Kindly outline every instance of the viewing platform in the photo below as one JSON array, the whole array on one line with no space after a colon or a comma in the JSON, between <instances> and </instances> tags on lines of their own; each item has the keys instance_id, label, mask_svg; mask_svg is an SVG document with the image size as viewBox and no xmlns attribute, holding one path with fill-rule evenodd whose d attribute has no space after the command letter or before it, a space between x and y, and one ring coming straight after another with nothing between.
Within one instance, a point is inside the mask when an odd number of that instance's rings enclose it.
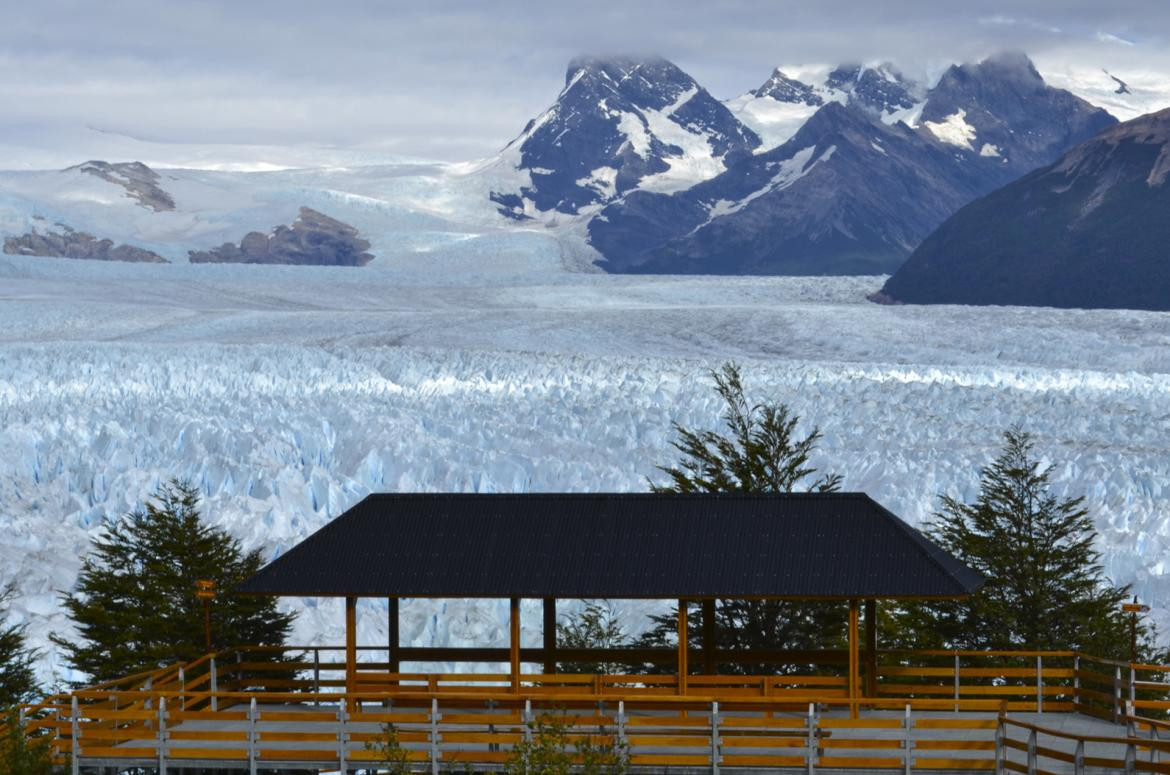
<instances>
[{"instance_id":1,"label":"viewing platform","mask_svg":"<svg viewBox=\"0 0 1170 775\"><path fill-rule=\"evenodd\" d=\"M979 591L984 578L864 494L556 494L490 495L407 494L370 496L242 583L237 594L345 598L345 644L337 646L235 648L61 695L24 711L28 729L48 733L75 775L110 768L176 769L325 772L372 770L385 756L372 748L392 731L397 751L419 772L501 770L552 723L565 754L584 766L583 745L616 753L635 772L890 770L990 770L1028 773L1169 772L1170 725L1158 718L1170 710L1170 667L1115 662L1072 651L896 651L878 647L877 612L883 601L958 599ZM846 649L720 648L715 615L720 600L787 600L839 605L846 624ZM557 600L594 598L678 601L672 647L571 648L557 642ZM508 598L507 648L416 648L400 644L400 598ZM381 647L357 643L359 597L384 599L388 639ZM540 647L521 644L521 599L543 601ZM402 665L500 664L498 673L403 671ZM626 665L622 674L579 674L568 665Z\"/></svg>"}]
</instances>

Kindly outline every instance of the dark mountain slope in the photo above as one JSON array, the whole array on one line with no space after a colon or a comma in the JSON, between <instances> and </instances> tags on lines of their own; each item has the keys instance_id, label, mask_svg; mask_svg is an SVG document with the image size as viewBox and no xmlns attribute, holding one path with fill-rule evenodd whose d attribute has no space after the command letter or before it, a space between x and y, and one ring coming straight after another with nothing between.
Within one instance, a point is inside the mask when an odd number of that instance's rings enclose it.
<instances>
[{"instance_id":1,"label":"dark mountain slope","mask_svg":"<svg viewBox=\"0 0 1170 775\"><path fill-rule=\"evenodd\" d=\"M830 103L821 108L789 142L766 153L743 160L718 177L673 196L636 192L592 221L589 230L591 243L610 259L600 265L611 271L663 273L761 274L879 273L894 268L934 226L979 191L980 182L969 167L939 144L926 139L904 125L885 126L861 108Z\"/></svg>"},{"instance_id":2,"label":"dark mountain slope","mask_svg":"<svg viewBox=\"0 0 1170 775\"><path fill-rule=\"evenodd\" d=\"M1017 305L1170 310L1170 109L1124 123L1075 148L1061 160L964 207L927 238L883 289L884 298L901 302Z\"/></svg>"}]
</instances>

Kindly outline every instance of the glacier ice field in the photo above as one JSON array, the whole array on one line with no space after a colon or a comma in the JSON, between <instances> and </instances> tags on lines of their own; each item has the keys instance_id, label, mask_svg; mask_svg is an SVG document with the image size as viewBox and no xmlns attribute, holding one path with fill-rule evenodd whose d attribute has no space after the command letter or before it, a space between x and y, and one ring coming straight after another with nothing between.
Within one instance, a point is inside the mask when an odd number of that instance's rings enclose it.
<instances>
[{"instance_id":1,"label":"glacier ice field","mask_svg":"<svg viewBox=\"0 0 1170 775\"><path fill-rule=\"evenodd\" d=\"M786 402L824 434L815 461L915 524L929 518L942 493L970 499L1006 428L1017 423L1035 434L1061 495L1084 495L1098 525L1106 572L1152 604L1163 634L1170 632L1170 577L1164 559L1170 539L1170 315L1144 312L998 308L879 306L864 299L884 278L621 277L569 270L564 241L537 230L461 234L422 230L364 269L256 266L128 265L0 255L0 581L15 580L21 592L13 613L28 625L46 678L69 678L47 635L68 629L58 596L72 585L91 536L108 521L132 509L169 476L187 477L202 487L206 517L272 559L373 491L593 491L645 489L659 464L673 462L670 425L715 426L720 409L707 372L729 358L741 362L753 397ZM403 603L402 639L414 645L505 644L507 601L410 601ZM287 600L300 613L292 640L305 644L341 644L343 616L337 601ZM384 601L369 600L360 608L360 643L385 644ZM647 603L618 603L628 630L644 627ZM524 609L523 638L538 643L541 616L535 601Z\"/></svg>"}]
</instances>

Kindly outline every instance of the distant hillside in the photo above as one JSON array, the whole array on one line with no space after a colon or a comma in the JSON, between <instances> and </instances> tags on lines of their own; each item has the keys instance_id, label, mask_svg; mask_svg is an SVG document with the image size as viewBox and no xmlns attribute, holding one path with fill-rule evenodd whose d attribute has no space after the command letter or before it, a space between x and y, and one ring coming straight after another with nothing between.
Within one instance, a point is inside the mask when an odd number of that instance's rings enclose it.
<instances>
[{"instance_id":1,"label":"distant hillside","mask_svg":"<svg viewBox=\"0 0 1170 775\"><path fill-rule=\"evenodd\" d=\"M964 207L929 236L882 289L882 299L903 302L1170 310L1170 158L1170 112L1169 108L1117 126L1080 145L1053 164Z\"/></svg>"}]
</instances>

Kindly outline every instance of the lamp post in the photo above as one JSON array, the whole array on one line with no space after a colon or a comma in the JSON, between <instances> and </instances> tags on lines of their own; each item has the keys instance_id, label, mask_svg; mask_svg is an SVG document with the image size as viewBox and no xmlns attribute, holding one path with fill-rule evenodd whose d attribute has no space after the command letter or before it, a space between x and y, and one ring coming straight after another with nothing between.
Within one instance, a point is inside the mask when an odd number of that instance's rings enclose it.
<instances>
[{"instance_id":1,"label":"lamp post","mask_svg":"<svg viewBox=\"0 0 1170 775\"><path fill-rule=\"evenodd\" d=\"M211 636L210 609L211 601L215 598L216 590L216 583L212 580L197 580L195 583L196 593L196 597L202 601L204 609L205 631L205 643L207 652L211 652Z\"/></svg>"},{"instance_id":2,"label":"lamp post","mask_svg":"<svg viewBox=\"0 0 1170 775\"><path fill-rule=\"evenodd\" d=\"M1138 597L1135 595L1132 603L1124 603L1122 606L1122 611L1131 614L1131 648L1130 657L1131 664L1136 663L1137 649L1137 628L1138 616L1149 611L1149 605L1138 604Z\"/></svg>"}]
</instances>

